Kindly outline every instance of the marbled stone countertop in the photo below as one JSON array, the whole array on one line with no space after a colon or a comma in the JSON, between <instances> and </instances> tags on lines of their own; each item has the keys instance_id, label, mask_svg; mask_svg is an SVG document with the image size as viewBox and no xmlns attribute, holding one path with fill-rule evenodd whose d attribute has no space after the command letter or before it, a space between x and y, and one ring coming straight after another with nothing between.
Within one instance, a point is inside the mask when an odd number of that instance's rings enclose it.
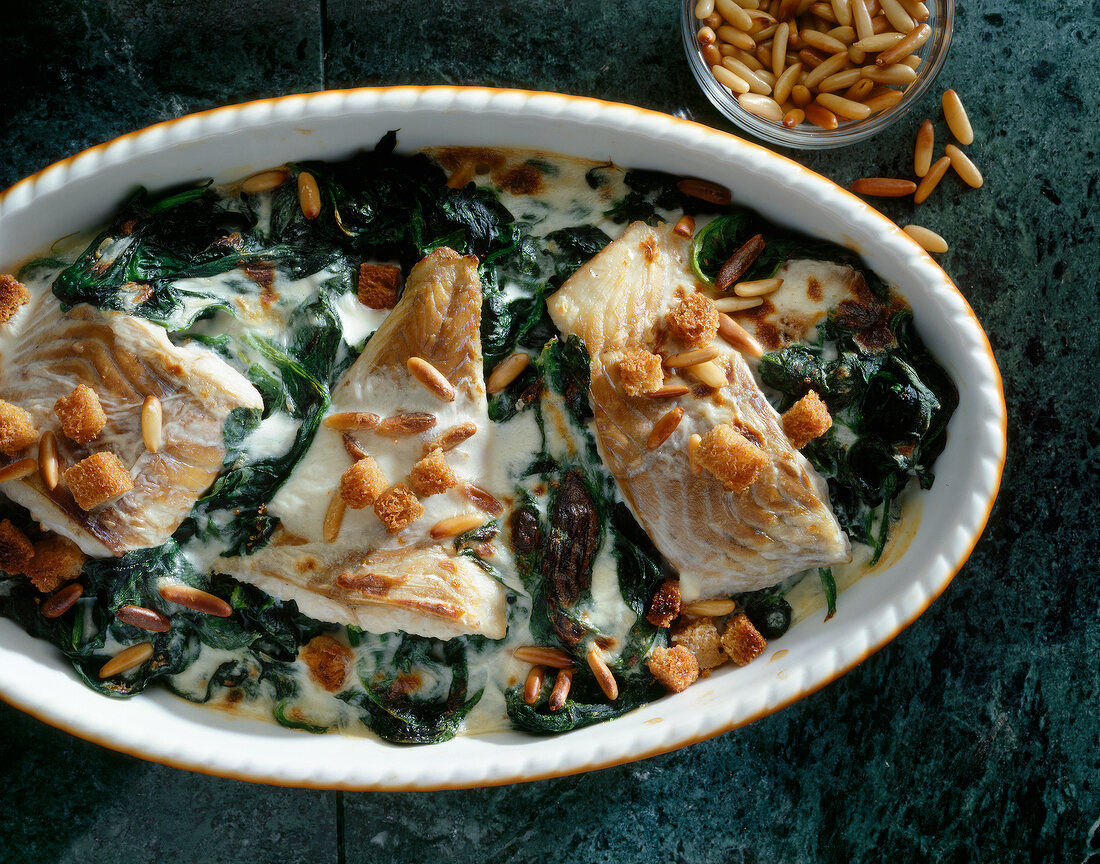
<instances>
[{"instance_id":1,"label":"marbled stone countertop","mask_svg":"<svg viewBox=\"0 0 1100 864\"><path fill-rule=\"evenodd\" d=\"M1003 375L1009 410L1009 455L1000 496L982 541L949 588L914 625L862 665L809 698L748 727L664 756L580 776L487 790L389 794L280 789L186 773L102 750L0 704L0 862L444 861L921 862L1100 861L1100 494L1100 414L1096 366L1100 360L1099 63L1100 6L1093 0L1027 3L959 0L953 48L937 84L913 115L869 142L836 151L788 154L844 185L860 175L907 175L914 133L923 116L940 117L938 94L950 85L963 95L977 134L970 151L987 180L976 192L949 175L927 204L884 201L883 210L901 223L916 219L947 237L953 248L940 258L987 329ZM0 188L92 144L183 113L259 97L360 85L454 83L552 90L638 104L734 131L697 90L681 51L678 2L662 0L615 4L595 0L470 2L189 0L41 0L9 7L0 24Z\"/></svg>"}]
</instances>

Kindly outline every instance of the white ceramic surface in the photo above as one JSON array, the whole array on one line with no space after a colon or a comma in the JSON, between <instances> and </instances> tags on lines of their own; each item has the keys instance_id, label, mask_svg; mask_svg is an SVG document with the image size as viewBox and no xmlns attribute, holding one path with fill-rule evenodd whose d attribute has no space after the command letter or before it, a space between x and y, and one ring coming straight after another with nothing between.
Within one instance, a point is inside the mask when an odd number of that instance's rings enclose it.
<instances>
[{"instance_id":1,"label":"white ceramic surface","mask_svg":"<svg viewBox=\"0 0 1100 864\"><path fill-rule=\"evenodd\" d=\"M63 235L102 222L138 183L154 189L206 177L225 182L292 159L340 158L375 143L386 130L398 129L401 151L429 145L480 145L531 148L708 178L733 188L735 201L750 203L771 220L847 245L909 299L921 335L958 384L960 400L931 492L917 492L910 503L919 509L919 529L902 555L842 593L836 616L827 623L814 616L796 625L759 660L744 668L724 668L680 694L663 698L623 718L550 739L507 733L462 737L434 747L399 747L370 739L335 735L314 736L192 705L156 688L130 700L111 700L83 686L52 646L31 638L10 620L0 620L0 697L46 722L113 749L203 772L279 784L339 788L443 788L494 784L585 771L670 750L752 721L807 695L855 665L913 621L945 587L969 554L988 518L1005 457L1005 410L1000 378L987 340L966 302L940 268L893 223L845 190L791 161L714 129L637 108L560 95L483 89L407 87L333 92L287 97L220 109L164 123L83 152L19 183L0 196L0 272L7 272Z\"/></svg>"}]
</instances>

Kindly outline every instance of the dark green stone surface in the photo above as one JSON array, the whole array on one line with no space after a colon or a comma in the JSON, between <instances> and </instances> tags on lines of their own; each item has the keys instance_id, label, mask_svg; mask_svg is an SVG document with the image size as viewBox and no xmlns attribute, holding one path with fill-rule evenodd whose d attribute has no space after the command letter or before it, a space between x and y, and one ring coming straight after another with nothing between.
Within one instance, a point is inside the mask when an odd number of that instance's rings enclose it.
<instances>
[{"instance_id":1,"label":"dark green stone surface","mask_svg":"<svg viewBox=\"0 0 1100 864\"><path fill-rule=\"evenodd\" d=\"M952 85L968 104L977 137L969 151L986 176L986 187L974 192L949 175L927 204L878 202L893 219L927 224L953 245L941 259L983 322L1001 365L1009 408L1010 452L998 505L970 561L941 598L899 638L839 681L775 716L683 751L587 775L488 790L410 794L334 793L277 789L186 773L104 751L0 705L0 861L440 861L931 862L1100 861L1100 584L1097 574L1100 470L1100 406L1095 383L1100 351L1100 278L1097 41L1100 7L1085 0L1028 3L960 2L953 48L938 83L918 111L878 138L840 151L791 155L843 184L866 175L909 175L912 139L923 116L935 119L940 144L947 140L936 94ZM0 23L0 188L82 148L178 114L264 96L334 87L403 83L485 84L561 91L638 104L732 130L696 89L681 53L676 2L435 2L121 2L49 0L8 9Z\"/></svg>"}]
</instances>

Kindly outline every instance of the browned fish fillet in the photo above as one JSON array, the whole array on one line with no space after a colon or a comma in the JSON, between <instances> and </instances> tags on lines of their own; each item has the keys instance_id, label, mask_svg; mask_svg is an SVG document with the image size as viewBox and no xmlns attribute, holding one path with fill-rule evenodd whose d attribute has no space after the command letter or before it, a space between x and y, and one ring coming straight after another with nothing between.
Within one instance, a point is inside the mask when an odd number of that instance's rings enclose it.
<instances>
[{"instance_id":1,"label":"browned fish fillet","mask_svg":"<svg viewBox=\"0 0 1100 864\"><path fill-rule=\"evenodd\" d=\"M591 356L591 395L599 452L618 482L622 495L660 551L679 571L685 601L769 587L795 572L850 560L849 543L829 508L826 484L784 436L779 416L763 396L742 356L719 340L713 344L720 351L714 362L728 383L717 391L702 385L689 371L674 379L693 388L687 395L669 400L627 395L620 385L617 368L624 351L642 349L669 355L685 349L664 329L665 312L696 288L687 263L687 241L666 228L654 229L637 222L576 273L547 303L556 327L583 340ZM768 462L745 492L730 492L708 471L692 472L687 445L692 433L703 435L720 424L730 424L766 454ZM655 423L677 406L685 412L669 438L653 450L649 447Z\"/></svg>"},{"instance_id":2,"label":"browned fish fillet","mask_svg":"<svg viewBox=\"0 0 1100 864\"><path fill-rule=\"evenodd\" d=\"M412 466L424 456L424 445L456 427L477 428L473 435L458 435L444 458L461 480L480 480L474 473L485 458L488 423L480 341L481 289L476 259L445 248L434 252L410 270L402 297L333 391L331 414L371 413L382 419L370 429L342 430L321 426L309 450L268 510L282 520L283 540L246 557L219 560L219 569L285 599L294 599L304 612L322 620L353 624L374 632L402 631L441 638L474 633L502 639L506 629L506 590L468 558L456 555L453 539L433 540L430 529L445 519L478 512L461 491L463 483L420 500L425 515L391 535L370 506L344 509L338 518L327 507L353 457L371 456L389 484L408 483ZM448 400L416 378L407 365L414 356L428 362L454 389L454 400ZM286 539L298 537L305 545L286 545ZM334 541L328 542L334 525L340 526ZM325 512L331 515L326 534Z\"/></svg>"},{"instance_id":3,"label":"browned fish fillet","mask_svg":"<svg viewBox=\"0 0 1100 864\"><path fill-rule=\"evenodd\" d=\"M122 554L129 549L158 546L168 539L216 477L224 460L223 425L227 414L235 407L263 408L260 395L246 378L204 347L196 344L175 347L160 326L119 312L101 312L83 304L64 314L52 294L42 297L13 349L4 355L0 397L27 410L39 433L54 430L62 470L95 452L112 451L130 471L134 488L113 502L83 512L63 484L51 492L44 487L38 474L5 485L3 491L45 526L75 540L89 555L101 556ZM82 383L96 392L108 422L96 437L81 446L64 435L54 409L55 401ZM147 396L158 396L163 407L162 445L155 453L146 450L141 431L142 404ZM24 455L36 455L31 447Z\"/></svg>"}]
</instances>

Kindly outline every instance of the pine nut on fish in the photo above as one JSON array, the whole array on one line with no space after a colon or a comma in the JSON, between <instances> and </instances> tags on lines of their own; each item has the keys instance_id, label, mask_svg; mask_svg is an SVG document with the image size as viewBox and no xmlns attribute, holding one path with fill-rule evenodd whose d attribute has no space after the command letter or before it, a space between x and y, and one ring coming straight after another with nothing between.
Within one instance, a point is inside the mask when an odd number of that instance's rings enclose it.
<instances>
[{"instance_id":1,"label":"pine nut on fish","mask_svg":"<svg viewBox=\"0 0 1100 864\"><path fill-rule=\"evenodd\" d=\"M951 161L951 165L963 181L973 188L980 188L983 184L984 180L979 170L964 152L954 145L949 143L945 148L945 154Z\"/></svg>"}]
</instances>

